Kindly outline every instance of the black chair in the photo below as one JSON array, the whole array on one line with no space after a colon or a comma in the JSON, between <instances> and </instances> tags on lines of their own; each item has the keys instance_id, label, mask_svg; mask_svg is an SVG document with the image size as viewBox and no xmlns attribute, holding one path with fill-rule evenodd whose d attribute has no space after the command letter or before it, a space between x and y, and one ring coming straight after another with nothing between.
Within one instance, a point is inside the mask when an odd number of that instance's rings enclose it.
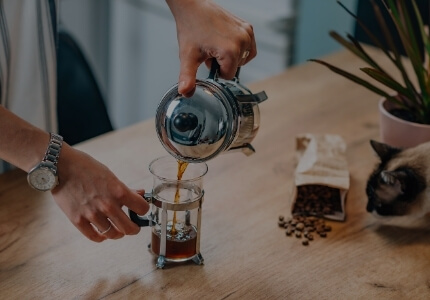
<instances>
[{"instance_id":1,"label":"black chair","mask_svg":"<svg viewBox=\"0 0 430 300\"><path fill-rule=\"evenodd\" d=\"M103 97L93 73L78 44L70 34L63 30L59 30L57 38L57 106L59 133L63 137L66 142L72 145L113 130Z\"/></svg>"},{"instance_id":2,"label":"black chair","mask_svg":"<svg viewBox=\"0 0 430 300\"><path fill-rule=\"evenodd\" d=\"M377 20L370 0L359 0L357 6L357 12L356 14L359 20L363 22L378 39L388 48L383 33L380 28ZM406 53L401 45L401 41L394 24L382 4L380 0L375 0L376 4L380 7L382 14L388 25L390 32L392 32L394 41L397 49L401 49L401 55ZM430 12L429 7L429 0L416 0L417 5L421 14L424 23L429 25L429 16ZM373 43L362 28L356 22L354 35L357 40L366 44L373 45ZM406 1L406 6L409 11L413 11L413 8L410 1ZM419 30L416 20L414 24L417 31ZM423 46L421 42L421 47L423 50Z\"/></svg>"}]
</instances>

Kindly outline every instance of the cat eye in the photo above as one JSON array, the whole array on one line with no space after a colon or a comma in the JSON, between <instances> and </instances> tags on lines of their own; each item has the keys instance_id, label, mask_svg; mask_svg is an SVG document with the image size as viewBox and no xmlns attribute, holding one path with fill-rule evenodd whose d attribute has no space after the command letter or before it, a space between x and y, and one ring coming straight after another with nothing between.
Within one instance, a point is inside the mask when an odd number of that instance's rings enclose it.
<instances>
[{"instance_id":1,"label":"cat eye","mask_svg":"<svg viewBox=\"0 0 430 300\"><path fill-rule=\"evenodd\" d=\"M396 179L392 174L387 171L382 171L380 175L382 182L388 185L393 185L395 183Z\"/></svg>"}]
</instances>

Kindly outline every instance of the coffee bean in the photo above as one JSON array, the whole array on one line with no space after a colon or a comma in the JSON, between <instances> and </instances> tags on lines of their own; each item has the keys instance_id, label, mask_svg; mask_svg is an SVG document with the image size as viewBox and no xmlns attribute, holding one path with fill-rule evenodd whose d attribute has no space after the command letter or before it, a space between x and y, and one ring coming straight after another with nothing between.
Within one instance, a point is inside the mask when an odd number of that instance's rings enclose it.
<instances>
[{"instance_id":1,"label":"coffee bean","mask_svg":"<svg viewBox=\"0 0 430 300\"><path fill-rule=\"evenodd\" d=\"M279 221L284 221L284 216L280 215L278 218Z\"/></svg>"},{"instance_id":2,"label":"coffee bean","mask_svg":"<svg viewBox=\"0 0 430 300\"><path fill-rule=\"evenodd\" d=\"M305 227L305 230L309 232L311 232L315 231L315 227L311 226L307 226L309 227Z\"/></svg>"},{"instance_id":3,"label":"coffee bean","mask_svg":"<svg viewBox=\"0 0 430 300\"><path fill-rule=\"evenodd\" d=\"M322 225L318 225L316 228L317 233L325 232L324 226Z\"/></svg>"},{"instance_id":4,"label":"coffee bean","mask_svg":"<svg viewBox=\"0 0 430 300\"><path fill-rule=\"evenodd\" d=\"M296 226L296 229L302 231L305 227L304 223L300 223L302 222L298 223Z\"/></svg>"},{"instance_id":5,"label":"coffee bean","mask_svg":"<svg viewBox=\"0 0 430 300\"><path fill-rule=\"evenodd\" d=\"M331 214L342 211L340 193L339 189L333 188L327 186L317 185L304 185L297 187L297 194L294 205L293 209L293 213L299 215L314 215L319 216Z\"/></svg>"},{"instance_id":6,"label":"coffee bean","mask_svg":"<svg viewBox=\"0 0 430 300\"><path fill-rule=\"evenodd\" d=\"M285 228L285 236L294 236L299 239L303 237L302 244L306 246L309 245L309 242L314 240L314 236L311 232L315 232L322 238L327 237L327 232L332 230L331 226L326 224L324 218L321 218L314 215L310 216L302 215L303 216L294 215L290 218L286 219L284 218L281 222L279 219L278 224L284 224L279 226Z\"/></svg>"}]
</instances>

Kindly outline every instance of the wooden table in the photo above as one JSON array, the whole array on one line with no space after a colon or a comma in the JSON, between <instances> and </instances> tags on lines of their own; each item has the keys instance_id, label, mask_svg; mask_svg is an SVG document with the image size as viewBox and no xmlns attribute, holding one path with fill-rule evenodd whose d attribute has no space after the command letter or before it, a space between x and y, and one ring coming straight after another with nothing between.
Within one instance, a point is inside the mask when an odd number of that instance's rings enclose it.
<instances>
[{"instance_id":1,"label":"wooden table","mask_svg":"<svg viewBox=\"0 0 430 300\"><path fill-rule=\"evenodd\" d=\"M365 183L377 160L369 145L369 139L378 139L377 96L315 64L308 63L249 86L255 92L265 89L270 99L261 104L261 128L253 144L257 152L248 158L240 153L223 154L208 162L209 171L205 179L205 201L203 205L201 249L206 265L200 266L191 263L171 265L162 270L155 268L155 258L146 250L150 239L150 228L145 228L137 235L98 244L89 241L73 226L53 201L51 195L37 192L28 187L24 172L14 171L0 176L0 299L279 299L430 299L430 233L428 220L381 220L366 212ZM295 136L302 133L328 133L341 135L347 143L347 157L351 178L351 186L346 203L347 218L345 222L328 222L333 228L326 239L318 238L305 248L298 239L286 236L276 223L279 215L289 215L295 158ZM77 146L107 165L130 187L151 189L152 181L147 166L151 160L166 153L157 139L153 119L145 122L95 138ZM325 58L352 71L363 65L355 58L344 51Z\"/></svg>"}]
</instances>

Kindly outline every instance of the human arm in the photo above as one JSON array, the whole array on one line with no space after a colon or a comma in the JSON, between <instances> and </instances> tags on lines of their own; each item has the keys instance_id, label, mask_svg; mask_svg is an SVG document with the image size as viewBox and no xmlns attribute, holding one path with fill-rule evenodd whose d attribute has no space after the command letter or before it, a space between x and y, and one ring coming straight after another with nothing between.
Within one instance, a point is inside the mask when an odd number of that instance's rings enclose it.
<instances>
[{"instance_id":1,"label":"human arm","mask_svg":"<svg viewBox=\"0 0 430 300\"><path fill-rule=\"evenodd\" d=\"M121 206L126 206L140 214L145 214L149 207L147 203L139 194L125 186L108 168L85 153L74 148L64 142L58 162L59 185L51 191L55 201L75 226L89 239L96 242L101 242L107 238L114 239L119 238L127 234L135 234L139 232L139 227L131 221L123 211ZM49 140L49 134L33 126L15 115L0 105L0 157L21 169L27 172L43 159ZM92 225L103 231L111 225L110 221L114 225L106 234L100 234Z\"/></svg>"},{"instance_id":2,"label":"human arm","mask_svg":"<svg viewBox=\"0 0 430 300\"><path fill-rule=\"evenodd\" d=\"M209 68L211 59L215 58L220 66L220 77L227 79L233 79L238 67L245 64L255 57L257 53L256 43L252 26L245 21L232 14L210 0L166 0L167 3L175 19L177 31L177 35L179 47L180 69L178 92L186 96L190 96L194 93L197 69L204 61Z\"/></svg>"}]
</instances>

